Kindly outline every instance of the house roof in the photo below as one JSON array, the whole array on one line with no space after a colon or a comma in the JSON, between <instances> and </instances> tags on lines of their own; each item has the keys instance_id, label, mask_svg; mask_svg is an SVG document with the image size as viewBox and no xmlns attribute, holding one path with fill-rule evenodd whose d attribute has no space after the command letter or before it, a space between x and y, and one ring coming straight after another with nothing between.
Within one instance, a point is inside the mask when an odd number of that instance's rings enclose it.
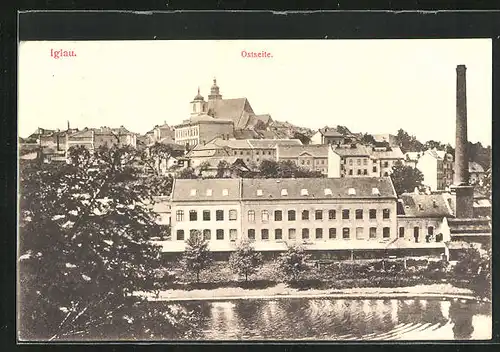
<instances>
[{"instance_id":1,"label":"house roof","mask_svg":"<svg viewBox=\"0 0 500 352\"><path fill-rule=\"evenodd\" d=\"M270 200L275 199L333 199L344 198L346 199L391 197L395 199L396 195L390 178L375 178L367 177L365 178L315 178L293 179L243 179L242 193L243 199L266 199ZM380 195L374 194L373 189L378 189ZM349 189L354 189L355 194L349 194ZM281 195L285 188L288 195ZM303 194L303 190L307 190L307 195ZM258 195L258 190L262 195Z\"/></svg>"},{"instance_id":2,"label":"house roof","mask_svg":"<svg viewBox=\"0 0 500 352\"><path fill-rule=\"evenodd\" d=\"M447 220L452 235L465 235L484 234L491 233L491 223L489 219L482 218L466 219L457 219L451 218Z\"/></svg>"},{"instance_id":3,"label":"house roof","mask_svg":"<svg viewBox=\"0 0 500 352\"><path fill-rule=\"evenodd\" d=\"M485 171L483 167L481 165L476 162L468 162L469 172L480 173L484 173Z\"/></svg>"},{"instance_id":4,"label":"house roof","mask_svg":"<svg viewBox=\"0 0 500 352\"><path fill-rule=\"evenodd\" d=\"M277 147L277 153L280 158L296 158L305 153L307 153L312 156L318 158L324 158L328 157L328 145L324 145L318 144L320 145L281 145Z\"/></svg>"},{"instance_id":5,"label":"house roof","mask_svg":"<svg viewBox=\"0 0 500 352\"><path fill-rule=\"evenodd\" d=\"M328 137L343 137L344 135L338 132L335 128L327 127L326 126L323 128L321 128L318 130L323 136Z\"/></svg>"},{"instance_id":6,"label":"house roof","mask_svg":"<svg viewBox=\"0 0 500 352\"><path fill-rule=\"evenodd\" d=\"M239 129L234 131L234 137L237 139L248 139L259 138L260 136L260 134L255 131L251 129L242 129L244 130Z\"/></svg>"},{"instance_id":7,"label":"house roof","mask_svg":"<svg viewBox=\"0 0 500 352\"><path fill-rule=\"evenodd\" d=\"M274 148L277 146L290 145L302 145L302 142L298 139L249 139L248 142L252 148L256 149L259 148L263 149Z\"/></svg>"},{"instance_id":8,"label":"house roof","mask_svg":"<svg viewBox=\"0 0 500 352\"><path fill-rule=\"evenodd\" d=\"M411 217L445 217L452 216L451 210L443 194L411 194L407 193L400 196L400 200L402 201L403 205L402 209L405 213L400 215Z\"/></svg>"},{"instance_id":9,"label":"house roof","mask_svg":"<svg viewBox=\"0 0 500 352\"><path fill-rule=\"evenodd\" d=\"M365 146L359 144L354 147L350 146L343 147L345 146L331 146L333 151L337 154L343 157L345 157L366 156L367 157L371 155L371 151Z\"/></svg>"},{"instance_id":10,"label":"house roof","mask_svg":"<svg viewBox=\"0 0 500 352\"><path fill-rule=\"evenodd\" d=\"M377 151L379 150L372 150L372 156L373 156L378 159L400 159L400 160L404 159L404 155L399 147L391 147L391 150Z\"/></svg>"},{"instance_id":11,"label":"house roof","mask_svg":"<svg viewBox=\"0 0 500 352\"><path fill-rule=\"evenodd\" d=\"M248 122L246 126L246 128L255 128L259 123L260 122L264 124L264 126L267 126L272 120L271 121L271 116L268 114L264 114L260 115L251 115L248 120Z\"/></svg>"},{"instance_id":12,"label":"house roof","mask_svg":"<svg viewBox=\"0 0 500 352\"><path fill-rule=\"evenodd\" d=\"M217 99L208 101L208 110L213 113L216 119L225 119L232 120L234 124L235 128L246 128L250 115L254 115L254 112L246 98L236 98L234 99Z\"/></svg>"},{"instance_id":13,"label":"house roof","mask_svg":"<svg viewBox=\"0 0 500 352\"><path fill-rule=\"evenodd\" d=\"M240 179L176 179L174 182L172 192L172 201L177 202L208 201L235 201L240 199ZM224 190L227 190L227 196L226 194ZM211 193L206 191L211 190Z\"/></svg>"}]
</instances>

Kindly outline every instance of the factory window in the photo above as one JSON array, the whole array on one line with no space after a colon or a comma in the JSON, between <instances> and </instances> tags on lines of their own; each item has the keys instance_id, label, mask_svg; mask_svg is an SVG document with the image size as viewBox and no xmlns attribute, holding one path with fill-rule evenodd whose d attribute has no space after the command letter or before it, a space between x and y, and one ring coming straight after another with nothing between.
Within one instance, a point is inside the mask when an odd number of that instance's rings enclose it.
<instances>
[{"instance_id":1,"label":"factory window","mask_svg":"<svg viewBox=\"0 0 500 352\"><path fill-rule=\"evenodd\" d=\"M243 155L243 151L240 151L240 155Z\"/></svg>"},{"instance_id":2,"label":"factory window","mask_svg":"<svg viewBox=\"0 0 500 352\"><path fill-rule=\"evenodd\" d=\"M191 197L192 196L196 196L196 189L191 189L190 192Z\"/></svg>"},{"instance_id":3,"label":"factory window","mask_svg":"<svg viewBox=\"0 0 500 352\"><path fill-rule=\"evenodd\" d=\"M288 213L288 221L295 221L296 219L296 214L295 210L289 210Z\"/></svg>"},{"instance_id":4,"label":"factory window","mask_svg":"<svg viewBox=\"0 0 500 352\"><path fill-rule=\"evenodd\" d=\"M399 227L399 236L400 238L404 238L405 232L405 228L403 227Z\"/></svg>"},{"instance_id":5,"label":"factory window","mask_svg":"<svg viewBox=\"0 0 500 352\"><path fill-rule=\"evenodd\" d=\"M336 228L329 228L329 238L332 239L336 239Z\"/></svg>"},{"instance_id":6,"label":"factory window","mask_svg":"<svg viewBox=\"0 0 500 352\"><path fill-rule=\"evenodd\" d=\"M303 210L302 213L302 220L309 220L309 211L307 210Z\"/></svg>"},{"instance_id":7,"label":"factory window","mask_svg":"<svg viewBox=\"0 0 500 352\"><path fill-rule=\"evenodd\" d=\"M368 174L367 169L364 169L363 171L363 175L367 175Z\"/></svg>"},{"instance_id":8,"label":"factory window","mask_svg":"<svg viewBox=\"0 0 500 352\"><path fill-rule=\"evenodd\" d=\"M377 210L375 209L370 209L369 212L369 218L372 219L376 219Z\"/></svg>"},{"instance_id":9,"label":"factory window","mask_svg":"<svg viewBox=\"0 0 500 352\"><path fill-rule=\"evenodd\" d=\"M176 213L176 221L179 222L184 221L184 211L182 210L177 210Z\"/></svg>"},{"instance_id":10,"label":"factory window","mask_svg":"<svg viewBox=\"0 0 500 352\"><path fill-rule=\"evenodd\" d=\"M282 229L275 229L275 240L282 240Z\"/></svg>"},{"instance_id":11,"label":"factory window","mask_svg":"<svg viewBox=\"0 0 500 352\"><path fill-rule=\"evenodd\" d=\"M361 159L357 159L357 165L361 165Z\"/></svg>"},{"instance_id":12,"label":"factory window","mask_svg":"<svg viewBox=\"0 0 500 352\"><path fill-rule=\"evenodd\" d=\"M357 171L357 175L361 175L361 169L358 169Z\"/></svg>"},{"instance_id":13,"label":"factory window","mask_svg":"<svg viewBox=\"0 0 500 352\"><path fill-rule=\"evenodd\" d=\"M434 233L434 227L430 226L428 228L428 233L431 237Z\"/></svg>"},{"instance_id":14,"label":"factory window","mask_svg":"<svg viewBox=\"0 0 500 352\"><path fill-rule=\"evenodd\" d=\"M269 240L269 230L267 229L261 229L261 239L264 240Z\"/></svg>"},{"instance_id":15,"label":"factory window","mask_svg":"<svg viewBox=\"0 0 500 352\"><path fill-rule=\"evenodd\" d=\"M177 230L177 240L179 240L183 241L184 239L184 230Z\"/></svg>"},{"instance_id":16,"label":"factory window","mask_svg":"<svg viewBox=\"0 0 500 352\"><path fill-rule=\"evenodd\" d=\"M235 229L230 229L230 240L231 242L235 242L237 239L237 230Z\"/></svg>"},{"instance_id":17,"label":"factory window","mask_svg":"<svg viewBox=\"0 0 500 352\"><path fill-rule=\"evenodd\" d=\"M357 227L356 230L356 239L359 240L364 239L364 228L362 227Z\"/></svg>"},{"instance_id":18,"label":"factory window","mask_svg":"<svg viewBox=\"0 0 500 352\"><path fill-rule=\"evenodd\" d=\"M315 233L316 240L317 239L322 239L323 235L323 229L321 228L316 228Z\"/></svg>"},{"instance_id":19,"label":"factory window","mask_svg":"<svg viewBox=\"0 0 500 352\"><path fill-rule=\"evenodd\" d=\"M301 160L301 164L304 165L305 164L305 160Z\"/></svg>"},{"instance_id":20,"label":"factory window","mask_svg":"<svg viewBox=\"0 0 500 352\"><path fill-rule=\"evenodd\" d=\"M343 232L342 233L343 239L349 239L350 237L350 229L348 228L343 228Z\"/></svg>"},{"instance_id":21,"label":"factory window","mask_svg":"<svg viewBox=\"0 0 500 352\"><path fill-rule=\"evenodd\" d=\"M307 160L306 163L308 165L310 165L310 160Z\"/></svg>"},{"instance_id":22,"label":"factory window","mask_svg":"<svg viewBox=\"0 0 500 352\"><path fill-rule=\"evenodd\" d=\"M342 219L349 219L350 215L350 213L349 209L343 209L342 212Z\"/></svg>"},{"instance_id":23,"label":"factory window","mask_svg":"<svg viewBox=\"0 0 500 352\"><path fill-rule=\"evenodd\" d=\"M384 172L384 177L388 177L389 176L388 172Z\"/></svg>"},{"instance_id":24,"label":"factory window","mask_svg":"<svg viewBox=\"0 0 500 352\"><path fill-rule=\"evenodd\" d=\"M375 166L373 166L373 171L374 173L377 172L377 167Z\"/></svg>"},{"instance_id":25,"label":"factory window","mask_svg":"<svg viewBox=\"0 0 500 352\"><path fill-rule=\"evenodd\" d=\"M267 210L263 210L261 213L262 222L268 222L269 220L269 212Z\"/></svg>"},{"instance_id":26,"label":"factory window","mask_svg":"<svg viewBox=\"0 0 500 352\"><path fill-rule=\"evenodd\" d=\"M390 228L388 227L384 227L383 230L383 238L389 238L390 236Z\"/></svg>"},{"instance_id":27,"label":"factory window","mask_svg":"<svg viewBox=\"0 0 500 352\"><path fill-rule=\"evenodd\" d=\"M228 189L223 189L222 192L223 197L224 196L228 196Z\"/></svg>"},{"instance_id":28,"label":"factory window","mask_svg":"<svg viewBox=\"0 0 500 352\"><path fill-rule=\"evenodd\" d=\"M282 189L281 192L281 196L287 196L288 194L287 189Z\"/></svg>"},{"instance_id":29,"label":"factory window","mask_svg":"<svg viewBox=\"0 0 500 352\"><path fill-rule=\"evenodd\" d=\"M367 159L363 159L363 165L367 165Z\"/></svg>"},{"instance_id":30,"label":"factory window","mask_svg":"<svg viewBox=\"0 0 500 352\"><path fill-rule=\"evenodd\" d=\"M208 210L204 210L203 213L203 220L206 221L210 221L210 211Z\"/></svg>"},{"instance_id":31,"label":"factory window","mask_svg":"<svg viewBox=\"0 0 500 352\"><path fill-rule=\"evenodd\" d=\"M369 238L372 239L377 237L377 228L375 227L370 227L369 230Z\"/></svg>"},{"instance_id":32,"label":"factory window","mask_svg":"<svg viewBox=\"0 0 500 352\"><path fill-rule=\"evenodd\" d=\"M224 219L224 214L223 210L216 210L216 220L219 221L223 221Z\"/></svg>"},{"instance_id":33,"label":"factory window","mask_svg":"<svg viewBox=\"0 0 500 352\"><path fill-rule=\"evenodd\" d=\"M351 159L349 159L349 165L353 165L353 160Z\"/></svg>"},{"instance_id":34,"label":"factory window","mask_svg":"<svg viewBox=\"0 0 500 352\"><path fill-rule=\"evenodd\" d=\"M250 241L254 241L255 239L255 229L248 229L248 238Z\"/></svg>"},{"instance_id":35,"label":"factory window","mask_svg":"<svg viewBox=\"0 0 500 352\"><path fill-rule=\"evenodd\" d=\"M323 211L321 210L316 210L315 213L315 219L318 220L322 220L323 218Z\"/></svg>"},{"instance_id":36,"label":"factory window","mask_svg":"<svg viewBox=\"0 0 500 352\"><path fill-rule=\"evenodd\" d=\"M207 189L206 192L206 196L212 196L212 189Z\"/></svg>"},{"instance_id":37,"label":"factory window","mask_svg":"<svg viewBox=\"0 0 500 352\"><path fill-rule=\"evenodd\" d=\"M282 211L280 210L276 210L274 213L274 220L277 221L282 221Z\"/></svg>"},{"instance_id":38,"label":"factory window","mask_svg":"<svg viewBox=\"0 0 500 352\"><path fill-rule=\"evenodd\" d=\"M233 209L234 210L229 210L229 220L237 220L237 211Z\"/></svg>"},{"instance_id":39,"label":"factory window","mask_svg":"<svg viewBox=\"0 0 500 352\"><path fill-rule=\"evenodd\" d=\"M355 218L358 219L363 219L363 210L361 209L356 209L355 214Z\"/></svg>"},{"instance_id":40,"label":"factory window","mask_svg":"<svg viewBox=\"0 0 500 352\"><path fill-rule=\"evenodd\" d=\"M336 219L336 210L329 210L328 215L329 213L328 217L329 215L329 220L333 220Z\"/></svg>"},{"instance_id":41,"label":"factory window","mask_svg":"<svg viewBox=\"0 0 500 352\"><path fill-rule=\"evenodd\" d=\"M309 239L309 230L308 228L304 228L303 230L302 228L302 239Z\"/></svg>"},{"instance_id":42,"label":"factory window","mask_svg":"<svg viewBox=\"0 0 500 352\"><path fill-rule=\"evenodd\" d=\"M292 240L296 239L296 229L292 228L291 227L288 231L288 237L291 241Z\"/></svg>"},{"instance_id":43,"label":"factory window","mask_svg":"<svg viewBox=\"0 0 500 352\"><path fill-rule=\"evenodd\" d=\"M263 191L260 189L258 189L256 193L258 197L259 196L262 196L263 195Z\"/></svg>"},{"instance_id":44,"label":"factory window","mask_svg":"<svg viewBox=\"0 0 500 352\"><path fill-rule=\"evenodd\" d=\"M217 229L216 232L216 239L219 240L223 240L224 238L224 230L222 229Z\"/></svg>"},{"instance_id":45,"label":"factory window","mask_svg":"<svg viewBox=\"0 0 500 352\"><path fill-rule=\"evenodd\" d=\"M255 211L251 210L249 210L248 213L248 221L251 222L255 222Z\"/></svg>"},{"instance_id":46,"label":"factory window","mask_svg":"<svg viewBox=\"0 0 500 352\"><path fill-rule=\"evenodd\" d=\"M197 221L197 212L194 210L190 210L189 215L190 222L191 221Z\"/></svg>"},{"instance_id":47,"label":"factory window","mask_svg":"<svg viewBox=\"0 0 500 352\"><path fill-rule=\"evenodd\" d=\"M210 229L206 229L204 230L203 231L203 239L206 240L211 240L211 231Z\"/></svg>"},{"instance_id":48,"label":"factory window","mask_svg":"<svg viewBox=\"0 0 500 352\"><path fill-rule=\"evenodd\" d=\"M383 219L389 219L390 217L390 209L383 209Z\"/></svg>"},{"instance_id":49,"label":"factory window","mask_svg":"<svg viewBox=\"0 0 500 352\"><path fill-rule=\"evenodd\" d=\"M353 170L351 169L349 169L349 175L352 176L353 174Z\"/></svg>"},{"instance_id":50,"label":"factory window","mask_svg":"<svg viewBox=\"0 0 500 352\"><path fill-rule=\"evenodd\" d=\"M386 160L384 163L384 167L386 168L390 165L389 164Z\"/></svg>"},{"instance_id":51,"label":"factory window","mask_svg":"<svg viewBox=\"0 0 500 352\"><path fill-rule=\"evenodd\" d=\"M256 155L259 155L260 154L259 151L256 151Z\"/></svg>"}]
</instances>

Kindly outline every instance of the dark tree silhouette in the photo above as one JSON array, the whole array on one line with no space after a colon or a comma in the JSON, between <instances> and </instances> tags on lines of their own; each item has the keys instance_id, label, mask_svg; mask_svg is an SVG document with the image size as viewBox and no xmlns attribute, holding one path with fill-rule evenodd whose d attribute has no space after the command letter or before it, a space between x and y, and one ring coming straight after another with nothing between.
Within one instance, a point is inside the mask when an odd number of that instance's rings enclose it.
<instances>
[{"instance_id":1,"label":"dark tree silhouette","mask_svg":"<svg viewBox=\"0 0 500 352\"><path fill-rule=\"evenodd\" d=\"M417 169L410 166L405 165L401 162L397 162L393 168L392 173L390 176L394 185L397 194L400 195L406 192L412 192L416 187L418 188L422 187L423 175L421 171Z\"/></svg>"}]
</instances>

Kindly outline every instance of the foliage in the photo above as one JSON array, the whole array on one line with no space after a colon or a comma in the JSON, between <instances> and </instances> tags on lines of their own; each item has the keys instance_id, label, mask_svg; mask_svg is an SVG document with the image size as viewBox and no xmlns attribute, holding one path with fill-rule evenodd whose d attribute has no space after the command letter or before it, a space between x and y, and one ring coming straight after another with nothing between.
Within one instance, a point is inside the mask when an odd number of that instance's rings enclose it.
<instances>
[{"instance_id":1,"label":"foliage","mask_svg":"<svg viewBox=\"0 0 500 352\"><path fill-rule=\"evenodd\" d=\"M362 144L369 145L374 145L376 142L372 134L364 133L361 138L360 141Z\"/></svg>"},{"instance_id":2,"label":"foliage","mask_svg":"<svg viewBox=\"0 0 500 352\"><path fill-rule=\"evenodd\" d=\"M186 241L186 248L183 254L183 266L186 271L195 273L197 282L201 281L200 280L200 272L210 267L213 261L212 258L211 253L208 247L208 241L203 238L200 232L196 230L191 233L189 238Z\"/></svg>"},{"instance_id":3,"label":"foliage","mask_svg":"<svg viewBox=\"0 0 500 352\"><path fill-rule=\"evenodd\" d=\"M423 146L423 149L426 150L430 149L434 149L438 150L443 151L447 149L447 145L444 144L438 141L430 140L426 142L425 142Z\"/></svg>"},{"instance_id":4,"label":"foliage","mask_svg":"<svg viewBox=\"0 0 500 352\"><path fill-rule=\"evenodd\" d=\"M351 134L350 130L345 126L339 125L336 127L337 132L345 136L345 135L349 135Z\"/></svg>"},{"instance_id":5,"label":"foliage","mask_svg":"<svg viewBox=\"0 0 500 352\"><path fill-rule=\"evenodd\" d=\"M392 173L390 176L394 185L397 194L400 195L406 192L413 192L416 187L418 188L422 187L423 175L421 171L417 169L407 165L405 165L399 161L393 166Z\"/></svg>"},{"instance_id":6,"label":"foliage","mask_svg":"<svg viewBox=\"0 0 500 352\"><path fill-rule=\"evenodd\" d=\"M229 265L232 271L237 274L245 276L245 281L248 282L248 276L255 273L262 264L262 255L258 252L256 252L249 242L243 240L238 246L235 252L232 253L229 259Z\"/></svg>"},{"instance_id":7,"label":"foliage","mask_svg":"<svg viewBox=\"0 0 500 352\"><path fill-rule=\"evenodd\" d=\"M485 171L484 179L483 177L483 179L479 181L474 185L478 191L486 197L490 199L491 199L492 193L492 179L491 168L490 168Z\"/></svg>"},{"instance_id":8,"label":"foliage","mask_svg":"<svg viewBox=\"0 0 500 352\"><path fill-rule=\"evenodd\" d=\"M193 168L189 167L185 168L184 168L177 173L177 178L182 179L194 179L198 178L198 176Z\"/></svg>"},{"instance_id":9,"label":"foliage","mask_svg":"<svg viewBox=\"0 0 500 352\"><path fill-rule=\"evenodd\" d=\"M132 184L137 181L137 170L131 166L137 156L131 147L101 147L93 153L82 147L72 148L69 152L70 163L59 165L27 162L20 164L19 272L20 286L20 338L25 339L55 339L88 336L93 329L110 322L118 311L135 301L128 296L135 290L152 290L150 277L159 264L160 248L151 244L148 239L162 230L155 222L155 216L143 201L151 196L145 187L136 187Z\"/></svg>"},{"instance_id":10,"label":"foliage","mask_svg":"<svg viewBox=\"0 0 500 352\"><path fill-rule=\"evenodd\" d=\"M264 178L319 178L324 176L318 171L311 171L308 169L297 166L294 162L288 160L284 161L277 161L265 159L259 164L258 170L257 177Z\"/></svg>"},{"instance_id":11,"label":"foliage","mask_svg":"<svg viewBox=\"0 0 500 352\"><path fill-rule=\"evenodd\" d=\"M457 263L453 269L454 278L460 280L466 281L475 292L486 297L491 297L491 250L487 251L481 250L471 245L464 249L459 255Z\"/></svg>"},{"instance_id":12,"label":"foliage","mask_svg":"<svg viewBox=\"0 0 500 352\"><path fill-rule=\"evenodd\" d=\"M303 133L296 131L293 134L293 139L298 139L302 142L301 143L305 145L310 144L311 140L310 137L309 137Z\"/></svg>"},{"instance_id":13,"label":"foliage","mask_svg":"<svg viewBox=\"0 0 500 352\"><path fill-rule=\"evenodd\" d=\"M468 142L467 149L468 155L470 161L474 161L481 165L485 169L491 168L491 146L483 147L480 142L475 143Z\"/></svg>"},{"instance_id":14,"label":"foliage","mask_svg":"<svg viewBox=\"0 0 500 352\"><path fill-rule=\"evenodd\" d=\"M227 172L231 170L231 166L227 161L223 160L222 160L218 163L217 168L217 172L216 177L218 178L222 178L227 177Z\"/></svg>"},{"instance_id":15,"label":"foliage","mask_svg":"<svg viewBox=\"0 0 500 352\"><path fill-rule=\"evenodd\" d=\"M149 175L147 176L142 176L138 178L138 179L134 184L142 186L152 194L156 196L169 196L171 193L173 185L173 177L170 175L163 176L163 175Z\"/></svg>"},{"instance_id":16,"label":"foliage","mask_svg":"<svg viewBox=\"0 0 500 352\"><path fill-rule=\"evenodd\" d=\"M287 281L298 281L303 273L309 270L309 267L306 262L309 258L309 257L301 246L292 245L288 247L286 252L282 253L277 259L276 263L278 272L280 276Z\"/></svg>"},{"instance_id":17,"label":"foliage","mask_svg":"<svg viewBox=\"0 0 500 352\"><path fill-rule=\"evenodd\" d=\"M399 129L396 136L396 140L399 146L403 153L410 152L419 152L424 150L424 146L421 142L417 140L415 136L410 136L407 132L402 129Z\"/></svg>"}]
</instances>

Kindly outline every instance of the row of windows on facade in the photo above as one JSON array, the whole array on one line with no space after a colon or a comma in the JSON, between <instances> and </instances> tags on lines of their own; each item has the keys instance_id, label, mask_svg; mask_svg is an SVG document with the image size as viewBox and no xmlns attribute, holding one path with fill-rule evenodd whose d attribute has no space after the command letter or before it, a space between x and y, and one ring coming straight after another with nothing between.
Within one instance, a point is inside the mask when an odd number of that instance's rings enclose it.
<instances>
[{"instance_id":1,"label":"row of windows on facade","mask_svg":"<svg viewBox=\"0 0 500 352\"><path fill-rule=\"evenodd\" d=\"M191 129L184 129L175 131L177 132L176 134L178 138L183 137L194 137L198 136L198 129L194 129L190 128Z\"/></svg>"},{"instance_id":2,"label":"row of windows on facade","mask_svg":"<svg viewBox=\"0 0 500 352\"><path fill-rule=\"evenodd\" d=\"M355 230L355 236L357 240L365 239L365 228L361 227L357 227ZM270 240L270 233L269 229L260 229L260 240ZM301 231L301 237L304 241L310 239L311 233L310 228L303 228ZM314 231L314 239L324 239L324 228L316 228ZM378 234L376 227L370 227L368 233L368 239L376 239ZM342 239L351 239L351 228L344 227L342 230ZM274 240L284 240L283 235L283 229L274 229ZM328 239L337 239L337 228L328 228ZM247 238L251 241L256 240L256 229L248 229L247 234ZM212 234L210 229L201 230L204 240L212 240ZM224 240L225 234L224 229L216 229L216 240ZM390 238L390 227L382 227L382 237L386 239ZM229 232L229 238L232 242L237 240L237 230L232 228ZM288 239L293 240L297 239L296 234L296 229L290 228L288 231ZM176 237L177 240L185 240L185 230L177 230ZM420 231L420 227L414 227L414 233L415 241L418 241ZM399 227L399 237L404 239L405 233L405 227ZM434 227L431 226L427 228L428 233L428 237L434 235ZM190 230L190 234L191 236L199 230ZM437 239L438 242L442 240L442 237Z\"/></svg>"},{"instance_id":3,"label":"row of windows on facade","mask_svg":"<svg viewBox=\"0 0 500 352\"><path fill-rule=\"evenodd\" d=\"M350 188L346 191L348 195L356 195L356 191L354 188ZM308 189L301 189L300 194L303 196L308 196L309 194ZM327 188L325 189L324 190L324 195L333 195L333 193L331 189ZM380 192L378 188L372 188L372 195L380 195ZM228 196L229 194L229 190L227 189L222 189L222 196ZM281 195L283 196L287 196L288 194L288 190L286 189L281 189ZM197 190L195 189L191 189L190 192L190 196L196 196L197 194ZM206 196L212 196L213 194L213 190L211 189L207 189L206 192ZM256 194L258 196L263 196L263 192L261 189L257 189Z\"/></svg>"},{"instance_id":4,"label":"row of windows on facade","mask_svg":"<svg viewBox=\"0 0 500 352\"><path fill-rule=\"evenodd\" d=\"M361 165L363 162L363 165L368 165L368 159L363 159L361 162L361 159L357 159L357 165ZM388 161L384 161L382 165L385 168L389 167L389 163ZM349 158L348 161L348 164L352 166L354 163L352 158ZM377 164L377 160L373 160L374 165L376 162ZM346 164L347 162L347 160L344 160L344 164ZM374 168L374 172L376 172L375 166Z\"/></svg>"},{"instance_id":5,"label":"row of windows on facade","mask_svg":"<svg viewBox=\"0 0 500 352\"><path fill-rule=\"evenodd\" d=\"M312 211L306 210L301 210L301 220L308 220L312 219L314 213L314 220L323 220L325 210L316 210ZM288 221L295 221L298 213L294 210L289 210L286 212ZM358 220L363 220L365 211L362 209L356 209L354 213L354 218ZM262 222L268 222L270 219L270 212L266 210L262 210L260 213ZM202 221L211 221L211 210L202 210ZM284 211L280 210L274 210L274 221L282 221ZM189 210L189 221L198 221L198 211L194 210ZM215 210L215 217L216 221L224 221L224 210ZM337 210L329 210L327 211L328 220L337 220ZM255 222L256 218L256 212L252 210L247 211L248 222ZM180 222L184 221L184 210L176 210L176 221ZM344 220L349 220L351 216L351 211L348 209L343 209L341 218ZM368 214L368 219L377 219L377 209L369 209ZM233 209L229 211L229 220L237 220L237 210ZM390 219L390 209L382 209L382 219Z\"/></svg>"}]
</instances>

